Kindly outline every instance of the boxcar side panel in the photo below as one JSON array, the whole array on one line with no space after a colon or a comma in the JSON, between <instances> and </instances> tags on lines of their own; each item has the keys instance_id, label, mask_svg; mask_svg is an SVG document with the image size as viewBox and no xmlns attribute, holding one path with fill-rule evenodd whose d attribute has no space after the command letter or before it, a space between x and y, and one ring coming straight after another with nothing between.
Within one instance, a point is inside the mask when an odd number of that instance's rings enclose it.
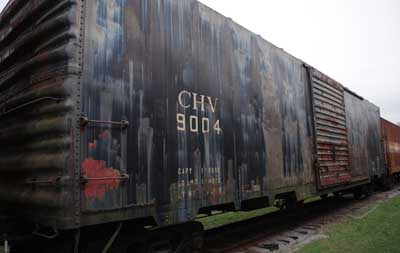
<instances>
[{"instance_id":1,"label":"boxcar side panel","mask_svg":"<svg viewBox=\"0 0 400 253\"><path fill-rule=\"evenodd\" d=\"M299 190L299 198L303 198L315 191L312 151L312 134L307 85L307 72L300 61L196 1L190 0L143 1L137 0L94 0L86 2L85 73L85 87L83 93L83 113L87 122L82 133L82 172L88 176L82 195L82 211L88 225L108 217L112 220L154 215L161 224L169 224L193 219L200 208L228 203L240 204L243 200L267 196L273 198L276 193Z\"/></svg>"},{"instance_id":2,"label":"boxcar side panel","mask_svg":"<svg viewBox=\"0 0 400 253\"><path fill-rule=\"evenodd\" d=\"M382 137L380 125L380 111L378 107L347 90L345 92L346 114L349 134L350 156L352 176L352 181L367 180L371 177L376 176L380 177L386 174L382 142Z\"/></svg>"},{"instance_id":3,"label":"boxcar side panel","mask_svg":"<svg viewBox=\"0 0 400 253\"><path fill-rule=\"evenodd\" d=\"M389 121L382 118L381 123L384 141L386 161L389 169L390 174L395 174L400 173L400 126L397 125Z\"/></svg>"}]
</instances>

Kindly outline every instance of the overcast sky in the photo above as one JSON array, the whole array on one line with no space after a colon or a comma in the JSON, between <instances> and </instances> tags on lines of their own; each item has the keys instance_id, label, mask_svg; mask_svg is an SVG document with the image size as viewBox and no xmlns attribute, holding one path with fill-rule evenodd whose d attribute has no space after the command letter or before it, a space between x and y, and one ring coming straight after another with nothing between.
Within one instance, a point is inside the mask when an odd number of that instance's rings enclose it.
<instances>
[{"instance_id":1,"label":"overcast sky","mask_svg":"<svg viewBox=\"0 0 400 253\"><path fill-rule=\"evenodd\" d=\"M381 114L391 121L400 122L400 0L200 0L202 2L239 23L295 56L301 59L335 79L377 105L381 107ZM5 6L7 0L0 0L0 10Z\"/></svg>"},{"instance_id":2,"label":"overcast sky","mask_svg":"<svg viewBox=\"0 0 400 253\"><path fill-rule=\"evenodd\" d=\"M320 70L340 82L344 85L380 107L382 115L391 121L400 122L400 0L240 0L200 0L202 2L239 23L254 32L259 34L267 40Z\"/></svg>"}]
</instances>

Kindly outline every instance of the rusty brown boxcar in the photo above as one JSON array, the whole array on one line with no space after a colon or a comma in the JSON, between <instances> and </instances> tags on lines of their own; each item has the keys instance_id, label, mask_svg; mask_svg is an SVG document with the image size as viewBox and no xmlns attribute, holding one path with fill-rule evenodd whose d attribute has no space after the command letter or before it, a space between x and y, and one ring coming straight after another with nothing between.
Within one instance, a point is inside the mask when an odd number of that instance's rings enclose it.
<instances>
[{"instance_id":1,"label":"rusty brown boxcar","mask_svg":"<svg viewBox=\"0 0 400 253\"><path fill-rule=\"evenodd\" d=\"M193 221L199 213L209 213L214 210L249 210L278 203L288 207L311 196L344 191L369 184L373 179L385 177L383 151L380 140L379 109L327 76L195 0L39 0L35 1L11 0L0 16L0 138L2 145L0 152L0 209L7 217L27 220L22 226L27 231L27 224L33 224L32 234L49 239L71 237L74 252L101 251L117 244L124 253L133 239L127 235L141 226L155 224L168 228L165 237L184 230L189 238L201 231L201 226ZM0 225L0 232L20 226ZM90 244L84 242L97 241L109 243ZM197 247L194 239L190 246Z\"/></svg>"},{"instance_id":2,"label":"rusty brown boxcar","mask_svg":"<svg viewBox=\"0 0 400 253\"><path fill-rule=\"evenodd\" d=\"M393 123L387 120L382 118L381 121L384 141L385 153L386 162L390 173L398 176L400 172L400 126Z\"/></svg>"}]
</instances>

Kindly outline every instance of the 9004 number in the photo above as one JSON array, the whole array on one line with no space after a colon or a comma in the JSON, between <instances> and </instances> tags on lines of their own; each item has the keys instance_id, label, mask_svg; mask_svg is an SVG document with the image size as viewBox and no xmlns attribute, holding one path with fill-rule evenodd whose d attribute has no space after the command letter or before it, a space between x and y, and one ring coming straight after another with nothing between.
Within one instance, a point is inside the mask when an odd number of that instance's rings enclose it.
<instances>
[{"instance_id":1,"label":"9004 number","mask_svg":"<svg viewBox=\"0 0 400 253\"><path fill-rule=\"evenodd\" d=\"M209 133L211 128L211 124L209 118L205 117L200 117L193 115L190 116L188 122L187 122L185 114L178 113L177 116L177 127L178 131L185 131L189 128L190 132L196 133L200 132L205 133ZM218 135L221 134L222 130L220 126L220 122L218 119L213 125L213 129Z\"/></svg>"}]
</instances>

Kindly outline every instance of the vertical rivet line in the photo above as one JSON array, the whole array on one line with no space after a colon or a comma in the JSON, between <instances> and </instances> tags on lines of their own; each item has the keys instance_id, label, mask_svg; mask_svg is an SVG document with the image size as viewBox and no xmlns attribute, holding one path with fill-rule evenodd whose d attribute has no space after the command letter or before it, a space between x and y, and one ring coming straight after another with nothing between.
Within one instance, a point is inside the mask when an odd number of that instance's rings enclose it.
<instances>
[{"instance_id":1,"label":"vertical rivet line","mask_svg":"<svg viewBox=\"0 0 400 253\"><path fill-rule=\"evenodd\" d=\"M76 99L76 104L75 127L75 162L74 183L73 190L74 194L75 224L80 226L81 220L81 186L80 182L81 170L81 129L80 125L81 107L81 93L83 65L84 29L85 4L84 0L80 1L78 14L80 19L79 27L79 31L80 31L78 40L79 44L78 55L78 63L80 70L77 78Z\"/></svg>"}]
</instances>

